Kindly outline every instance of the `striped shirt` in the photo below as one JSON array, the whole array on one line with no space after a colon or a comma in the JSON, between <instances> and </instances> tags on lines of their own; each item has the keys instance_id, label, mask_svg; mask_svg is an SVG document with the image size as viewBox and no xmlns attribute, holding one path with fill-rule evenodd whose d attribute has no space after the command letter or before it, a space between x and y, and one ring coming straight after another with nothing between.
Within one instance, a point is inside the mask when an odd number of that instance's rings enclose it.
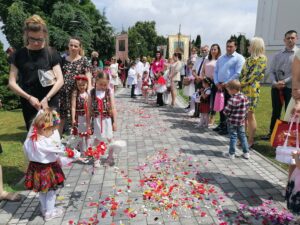
<instances>
[{"instance_id":1,"label":"striped shirt","mask_svg":"<svg viewBox=\"0 0 300 225\"><path fill-rule=\"evenodd\" d=\"M226 106L223 112L227 118L227 122L231 125L237 126L241 126L245 124L246 114L247 116L248 106L249 102L247 97L243 94L240 92L233 95L232 96L228 101Z\"/></svg>"}]
</instances>

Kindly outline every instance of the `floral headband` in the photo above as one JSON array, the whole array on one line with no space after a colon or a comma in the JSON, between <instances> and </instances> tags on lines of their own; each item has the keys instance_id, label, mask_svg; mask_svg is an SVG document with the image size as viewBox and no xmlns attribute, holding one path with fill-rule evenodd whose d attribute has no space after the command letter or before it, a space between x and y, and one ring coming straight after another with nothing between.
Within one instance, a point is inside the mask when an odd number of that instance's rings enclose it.
<instances>
[{"instance_id":1,"label":"floral headband","mask_svg":"<svg viewBox=\"0 0 300 225\"><path fill-rule=\"evenodd\" d=\"M56 126L60 124L60 119L59 114L55 111L53 111L51 112L52 116L52 121L46 121L44 122L46 123L42 124L42 128L45 129L51 127Z\"/></svg>"},{"instance_id":2,"label":"floral headband","mask_svg":"<svg viewBox=\"0 0 300 225\"><path fill-rule=\"evenodd\" d=\"M73 78L76 80L83 80L88 81L88 79L86 75L78 75Z\"/></svg>"}]
</instances>

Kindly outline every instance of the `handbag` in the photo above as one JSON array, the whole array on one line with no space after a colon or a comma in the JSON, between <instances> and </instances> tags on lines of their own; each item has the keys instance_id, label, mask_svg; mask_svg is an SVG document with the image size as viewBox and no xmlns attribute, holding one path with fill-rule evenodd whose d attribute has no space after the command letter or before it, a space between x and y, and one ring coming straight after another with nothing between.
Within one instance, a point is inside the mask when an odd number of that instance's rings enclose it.
<instances>
[{"instance_id":1,"label":"handbag","mask_svg":"<svg viewBox=\"0 0 300 225\"><path fill-rule=\"evenodd\" d=\"M214 104L214 111L219 112L223 110L224 108L224 103L225 99L224 94L222 91L218 91L216 94Z\"/></svg>"},{"instance_id":2,"label":"handbag","mask_svg":"<svg viewBox=\"0 0 300 225\"><path fill-rule=\"evenodd\" d=\"M284 143L282 146L277 146L276 149L276 157L275 159L280 162L287 164L295 164L295 160L292 156L292 154L293 152L298 150L299 148L299 132L298 134L299 117L296 122L295 121L295 117L297 116L293 116L290 123L287 135L286 136ZM297 124L296 125L296 145L295 147L291 146L288 146L288 140L290 136L294 122Z\"/></svg>"},{"instance_id":3,"label":"handbag","mask_svg":"<svg viewBox=\"0 0 300 225\"><path fill-rule=\"evenodd\" d=\"M40 82L42 86L42 87L46 87L51 86L55 84L57 80L55 74L53 70L50 70L38 69L38 77ZM47 61L49 66L51 65L49 59L49 52L48 47L46 51ZM51 58L51 53L50 56Z\"/></svg>"},{"instance_id":4,"label":"handbag","mask_svg":"<svg viewBox=\"0 0 300 225\"><path fill-rule=\"evenodd\" d=\"M47 70L47 71L40 69L38 69L38 74L39 80L43 88L44 87L51 86L55 84L57 80L55 74L53 70Z\"/></svg>"},{"instance_id":5,"label":"handbag","mask_svg":"<svg viewBox=\"0 0 300 225\"><path fill-rule=\"evenodd\" d=\"M299 130L295 127L298 126L294 123L289 122L281 120L276 120L275 126L274 126L270 140L270 143L272 147L283 146L287 135L289 135L288 141L287 144L289 146L296 147L296 137L298 132L299 134ZM289 126L292 126L291 131L289 131ZM292 120L293 119L289 120L292 121Z\"/></svg>"}]
</instances>

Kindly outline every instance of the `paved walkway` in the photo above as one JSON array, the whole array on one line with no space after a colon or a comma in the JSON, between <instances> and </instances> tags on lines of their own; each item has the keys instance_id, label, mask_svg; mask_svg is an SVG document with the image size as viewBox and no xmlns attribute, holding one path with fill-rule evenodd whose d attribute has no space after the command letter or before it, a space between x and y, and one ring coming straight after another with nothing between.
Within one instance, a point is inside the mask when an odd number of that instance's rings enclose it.
<instances>
[{"instance_id":1,"label":"paved walkway","mask_svg":"<svg viewBox=\"0 0 300 225\"><path fill-rule=\"evenodd\" d=\"M181 108L157 107L143 103L141 99L129 99L129 89L121 89L116 97L118 112L118 131L114 137L127 141L127 148L118 155L115 166L99 168L93 176L91 172L91 165L75 163L71 167L64 170L67 177L64 188L58 192L57 204L65 208L64 216L45 223L40 214L38 196L33 192L22 191L24 198L20 203L4 202L0 203L0 224L28 224L32 225L51 224L71 224L80 221L84 224L92 224L96 217L102 225L110 225L133 224L140 225L149 224L184 225L201 224L219 224L223 221L234 224L252 217L250 224L261 224L266 217L256 220L250 213L258 215L262 209L254 210L248 209L248 206L256 207L264 203L266 213L271 211L273 206L279 210L286 205L281 194L286 183L287 174L257 154L251 152L251 160L246 160L238 156L235 160L223 159L222 152L228 151L228 139L215 133L208 129L194 129L195 120L187 117ZM241 210L244 214L237 213L240 203L244 204Z\"/></svg>"}]
</instances>

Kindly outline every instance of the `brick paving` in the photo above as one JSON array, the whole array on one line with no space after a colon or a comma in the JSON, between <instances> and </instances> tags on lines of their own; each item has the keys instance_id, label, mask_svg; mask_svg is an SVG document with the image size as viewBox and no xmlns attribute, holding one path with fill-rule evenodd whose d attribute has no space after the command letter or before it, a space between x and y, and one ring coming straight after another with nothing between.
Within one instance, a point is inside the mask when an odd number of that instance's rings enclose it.
<instances>
[{"instance_id":1,"label":"brick paving","mask_svg":"<svg viewBox=\"0 0 300 225\"><path fill-rule=\"evenodd\" d=\"M127 148L118 155L115 166L111 167L102 167L96 170L95 174L91 175L91 165L75 163L69 168L64 169L67 178L65 183L65 187L57 192L58 196L57 204L66 210L62 218L57 218L45 223L40 213L37 193L25 191L21 192L24 197L21 202L0 202L0 224L36 225L47 224L69 224L69 220L78 221L86 221L95 214L101 215L101 206L91 206L91 202L98 202L118 189L126 189L127 184L122 177L120 171L129 174L127 178L132 180L130 190L117 198L124 201L124 207L118 211L114 217L108 216L99 219L99 224L132 224L136 225L155 224L177 225L182 224L188 225L197 224L219 224L214 210L210 208L205 208L207 216L201 217L191 210L186 210L175 220L160 212L152 212L147 215L139 214L134 218L130 219L124 215L123 210L128 203L128 198L135 199L135 207L139 206L143 207L143 199L139 182L141 178L141 172L135 169L144 163L160 149L168 149L169 154L176 157L179 151L186 157L200 164L199 169L202 177L209 179L209 183L214 186L218 193L228 195L221 204L227 210L236 211L240 202L252 206L257 206L265 199L272 198L278 208L284 207L285 203L281 194L287 181L287 173L276 166L255 152L251 152L251 159L246 160L239 157L234 160L224 159L221 152L228 151L228 138L218 135L209 129L194 129L195 119L187 117L182 108L182 103L178 99L176 108L164 107L155 107L150 104L143 103L142 99L129 99L129 89L120 89L116 97L118 112L118 130L115 134L116 139L121 139L127 141ZM238 154L243 153L238 149Z\"/></svg>"}]
</instances>

